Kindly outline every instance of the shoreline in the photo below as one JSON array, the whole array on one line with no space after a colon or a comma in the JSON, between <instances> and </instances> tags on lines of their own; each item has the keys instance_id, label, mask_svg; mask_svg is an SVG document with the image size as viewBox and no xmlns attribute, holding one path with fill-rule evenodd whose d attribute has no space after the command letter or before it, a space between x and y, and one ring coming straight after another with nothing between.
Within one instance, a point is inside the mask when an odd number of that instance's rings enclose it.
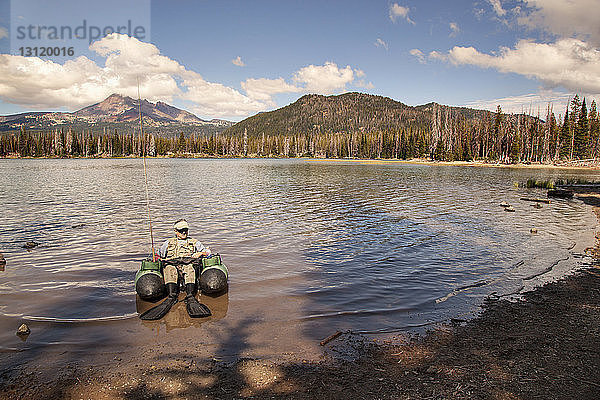
<instances>
[{"instance_id":1,"label":"shoreline","mask_svg":"<svg viewBox=\"0 0 600 400\"><path fill-rule=\"evenodd\" d=\"M498 168L521 169L557 169L580 170L600 170L600 164L592 166L583 166L554 164L532 163L509 164L481 161L435 161L424 159L399 160L395 159L363 159L307 158L307 160L316 161L353 162L364 164L401 164L416 165L439 166L456 166L479 167Z\"/></svg>"},{"instance_id":2,"label":"shoreline","mask_svg":"<svg viewBox=\"0 0 600 400\"><path fill-rule=\"evenodd\" d=\"M8 399L42 398L95 399L197 398L220 399L249 398L337 399L356 398L409 399L438 398L465 399L478 398L511 399L546 398L561 399L596 399L600 390L600 269L596 264L524 294L523 299L514 302L498 299L486 301L479 316L467 321L455 320L421 335L397 336L390 340L374 342L366 336L346 334L325 344L323 360L303 360L276 362L244 357L231 362L208 356L196 348L174 355L164 353L159 343L148 353L123 360L123 354L116 350L91 360L77 360L64 368L43 361L21 365L13 371L0 370L0 397ZM600 221L600 194L578 194L578 198L590 205ZM598 254L600 235L597 231L593 253Z\"/></svg>"},{"instance_id":3,"label":"shoreline","mask_svg":"<svg viewBox=\"0 0 600 400\"><path fill-rule=\"evenodd\" d=\"M328 162L348 162L362 164L372 164L376 165L389 164L423 165L430 166L455 166L478 167L520 169L547 169L580 170L591 171L600 170L600 161L591 165L577 165L576 163L556 164L555 163L547 164L538 162L530 163L514 163L509 164L490 161L441 161L425 159L376 159L342 158L300 157L276 157L242 156L237 157L231 156L222 157L220 156L190 153L185 155L172 155L150 156L145 157L147 159L197 159L208 160L217 159L222 160L226 159L237 160L254 159L277 160L298 160ZM0 160L96 160L141 159L144 157L135 156L124 156L78 157L20 157L3 156Z\"/></svg>"}]
</instances>

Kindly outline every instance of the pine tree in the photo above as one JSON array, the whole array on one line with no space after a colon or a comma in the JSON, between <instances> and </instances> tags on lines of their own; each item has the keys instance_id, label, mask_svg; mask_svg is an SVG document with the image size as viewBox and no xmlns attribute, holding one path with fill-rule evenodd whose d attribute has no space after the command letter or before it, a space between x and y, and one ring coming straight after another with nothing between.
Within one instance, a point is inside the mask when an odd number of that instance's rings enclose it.
<instances>
[{"instance_id":1,"label":"pine tree","mask_svg":"<svg viewBox=\"0 0 600 400\"><path fill-rule=\"evenodd\" d=\"M576 94L571 102L571 111L569 123L570 135L571 136L570 147L569 160L572 160L574 156L575 144L575 134L577 123L577 119L580 112L581 102L578 95Z\"/></svg>"},{"instance_id":2,"label":"pine tree","mask_svg":"<svg viewBox=\"0 0 600 400\"><path fill-rule=\"evenodd\" d=\"M595 100L593 100L590 107L589 119L590 129L590 157L597 158L599 154L600 147L599 149L600 131L600 121Z\"/></svg>"},{"instance_id":3,"label":"pine tree","mask_svg":"<svg viewBox=\"0 0 600 400\"><path fill-rule=\"evenodd\" d=\"M493 126L491 134L492 134L492 140L493 146L491 146L491 152L490 157L493 159L497 159L502 156L502 151L498 147L500 144L502 133L502 127L504 120L504 115L500 105L498 105L494 119Z\"/></svg>"},{"instance_id":4,"label":"pine tree","mask_svg":"<svg viewBox=\"0 0 600 400\"><path fill-rule=\"evenodd\" d=\"M185 152L186 142L183 131L181 132L180 132L178 145L177 150L180 152Z\"/></svg>"},{"instance_id":5,"label":"pine tree","mask_svg":"<svg viewBox=\"0 0 600 400\"><path fill-rule=\"evenodd\" d=\"M574 144L575 156L581 159L587 158L588 154L589 140L589 122L588 118L585 97L581 104L576 127L575 128Z\"/></svg>"},{"instance_id":6,"label":"pine tree","mask_svg":"<svg viewBox=\"0 0 600 400\"><path fill-rule=\"evenodd\" d=\"M566 108L564 118L560 134L559 149L560 147L559 153L560 157L564 159L569 158L571 149L570 144L571 146L571 138L570 119L568 107Z\"/></svg>"}]
</instances>

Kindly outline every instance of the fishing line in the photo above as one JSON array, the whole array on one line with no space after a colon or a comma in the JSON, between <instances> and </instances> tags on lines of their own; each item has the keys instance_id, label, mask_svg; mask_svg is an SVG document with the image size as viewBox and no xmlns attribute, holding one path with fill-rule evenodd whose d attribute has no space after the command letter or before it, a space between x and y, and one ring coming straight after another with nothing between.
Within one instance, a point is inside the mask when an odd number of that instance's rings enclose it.
<instances>
[{"instance_id":1,"label":"fishing line","mask_svg":"<svg viewBox=\"0 0 600 400\"><path fill-rule=\"evenodd\" d=\"M143 160L144 173L145 189L147 210L149 227L151 241L152 259L154 261L156 261L156 256L154 244L152 225L150 209L149 193L148 184L147 168L146 161L146 147L147 141L143 131L142 117L141 108L141 102L139 82L139 76L137 80L138 86L138 105L140 128L140 132L143 139L143 152L142 150Z\"/></svg>"}]
</instances>

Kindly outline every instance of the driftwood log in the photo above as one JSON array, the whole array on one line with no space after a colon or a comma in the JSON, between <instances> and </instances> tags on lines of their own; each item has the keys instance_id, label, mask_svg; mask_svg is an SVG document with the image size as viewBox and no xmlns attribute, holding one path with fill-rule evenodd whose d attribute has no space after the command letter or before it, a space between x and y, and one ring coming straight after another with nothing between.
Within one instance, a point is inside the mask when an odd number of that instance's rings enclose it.
<instances>
[{"instance_id":1,"label":"driftwood log","mask_svg":"<svg viewBox=\"0 0 600 400\"><path fill-rule=\"evenodd\" d=\"M343 333L340 331L338 331L333 334L322 340L320 343L321 346L325 346L326 344L340 336Z\"/></svg>"},{"instance_id":2,"label":"driftwood log","mask_svg":"<svg viewBox=\"0 0 600 400\"><path fill-rule=\"evenodd\" d=\"M551 200L547 199L534 198L530 198L522 197L521 200L526 201L542 203L549 204L551 203Z\"/></svg>"}]
</instances>

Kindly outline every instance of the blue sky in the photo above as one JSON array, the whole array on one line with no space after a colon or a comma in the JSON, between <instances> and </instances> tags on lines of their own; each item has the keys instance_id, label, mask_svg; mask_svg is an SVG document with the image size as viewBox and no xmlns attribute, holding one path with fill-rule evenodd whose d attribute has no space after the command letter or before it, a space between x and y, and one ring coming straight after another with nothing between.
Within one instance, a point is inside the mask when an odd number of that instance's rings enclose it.
<instances>
[{"instance_id":1,"label":"blue sky","mask_svg":"<svg viewBox=\"0 0 600 400\"><path fill-rule=\"evenodd\" d=\"M0 115L31 110L73 110L101 100L113 92L137 96L137 79L141 81L142 96L154 101L162 100L191 111L203 118L221 118L239 120L257 112L281 107L308 93L334 94L357 91L381 95L412 105L431 102L494 109L498 103L507 111L543 108L551 101L559 113L572 93L595 98L600 92L600 5L597 0L566 1L562 0L348 1L105 1L101 3L74 1L0 0ZM130 21L145 28L142 40L114 34L93 44L85 40L18 40L17 26L79 26L85 18L87 25L114 26ZM18 49L23 46L75 46L75 56L22 57Z\"/></svg>"}]
</instances>

